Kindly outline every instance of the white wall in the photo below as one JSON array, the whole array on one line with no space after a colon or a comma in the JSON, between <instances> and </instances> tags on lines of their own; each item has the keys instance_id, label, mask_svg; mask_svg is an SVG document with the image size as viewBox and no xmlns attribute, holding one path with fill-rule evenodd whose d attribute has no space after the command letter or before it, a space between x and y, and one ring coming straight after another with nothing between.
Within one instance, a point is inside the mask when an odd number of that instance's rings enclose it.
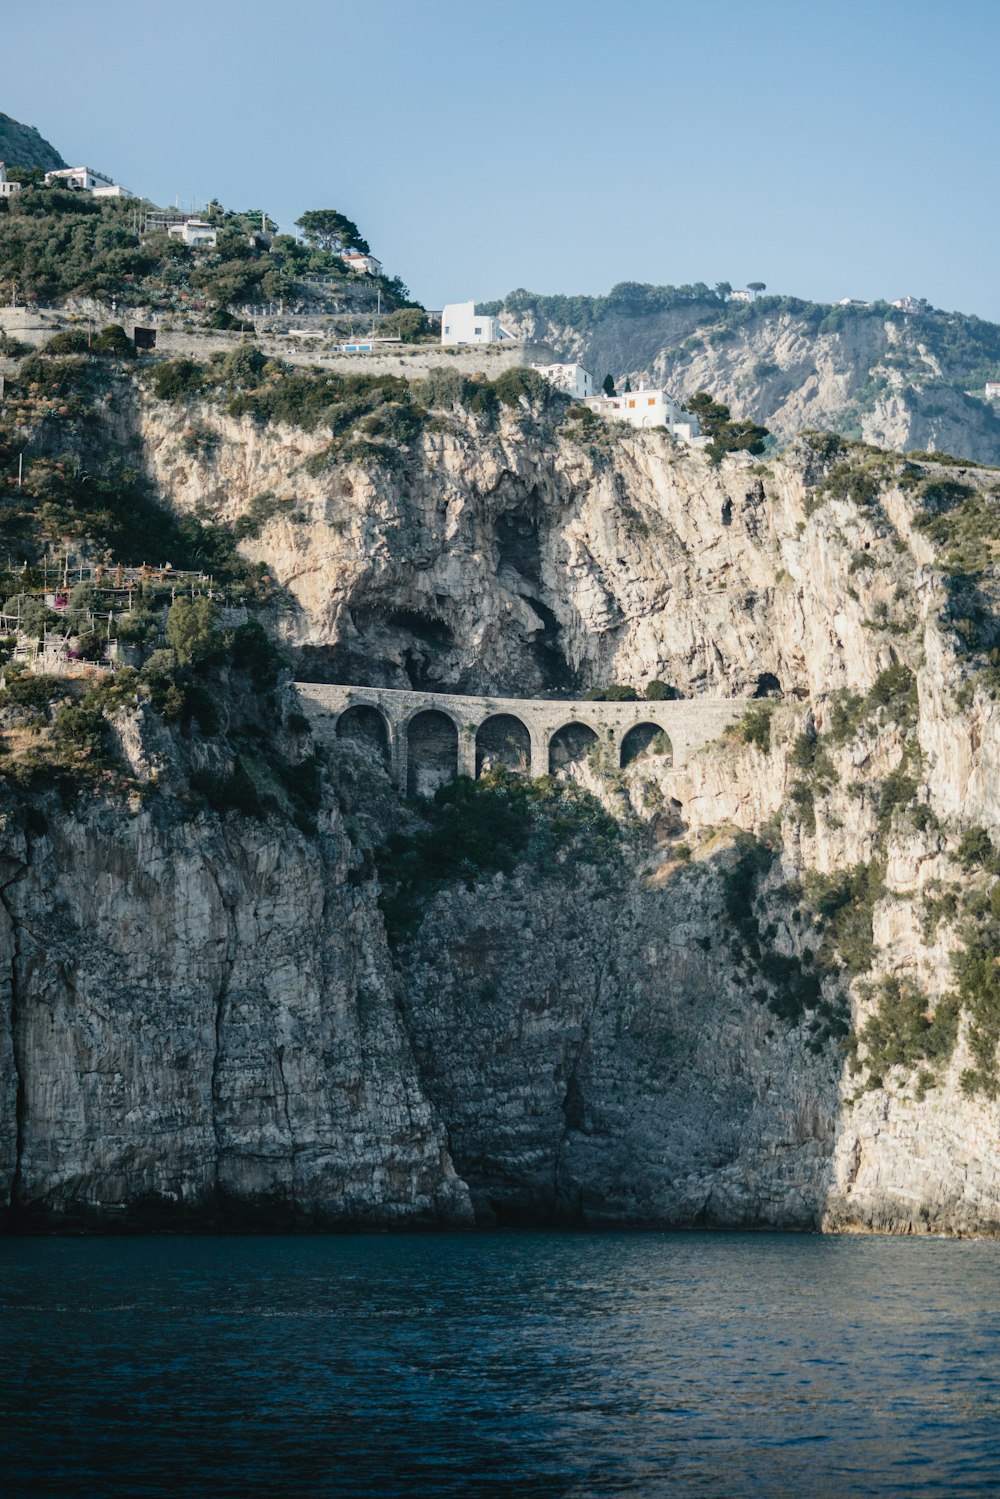
<instances>
[{"instance_id":1,"label":"white wall","mask_svg":"<svg viewBox=\"0 0 1000 1499\"><path fill-rule=\"evenodd\" d=\"M553 385L569 394L575 399L582 400L594 394L594 383L592 375L579 363L556 363L548 365L535 364L531 367L539 372Z\"/></svg>"},{"instance_id":2,"label":"white wall","mask_svg":"<svg viewBox=\"0 0 1000 1499\"><path fill-rule=\"evenodd\" d=\"M499 341L502 335L497 320L493 317L476 314L474 300L459 304L448 304L442 309L441 340L442 345L481 344Z\"/></svg>"}]
</instances>

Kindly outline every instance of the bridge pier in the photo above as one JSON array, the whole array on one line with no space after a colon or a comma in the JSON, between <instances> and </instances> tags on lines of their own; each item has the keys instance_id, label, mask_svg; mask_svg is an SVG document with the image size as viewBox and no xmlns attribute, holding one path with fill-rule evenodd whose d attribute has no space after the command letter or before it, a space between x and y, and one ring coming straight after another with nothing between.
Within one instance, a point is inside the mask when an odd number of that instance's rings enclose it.
<instances>
[{"instance_id":1,"label":"bridge pier","mask_svg":"<svg viewBox=\"0 0 1000 1499\"><path fill-rule=\"evenodd\" d=\"M457 772L459 776L466 776L472 779L476 779L476 730L471 724L465 724L458 728L458 759Z\"/></svg>"},{"instance_id":2,"label":"bridge pier","mask_svg":"<svg viewBox=\"0 0 1000 1499\"><path fill-rule=\"evenodd\" d=\"M392 772L394 782L401 795L406 796L408 788L408 735L406 722L390 723Z\"/></svg>"},{"instance_id":3,"label":"bridge pier","mask_svg":"<svg viewBox=\"0 0 1000 1499\"><path fill-rule=\"evenodd\" d=\"M547 736L535 725L528 725L530 738L530 776L537 779L548 774L549 770L549 752Z\"/></svg>"}]
</instances>

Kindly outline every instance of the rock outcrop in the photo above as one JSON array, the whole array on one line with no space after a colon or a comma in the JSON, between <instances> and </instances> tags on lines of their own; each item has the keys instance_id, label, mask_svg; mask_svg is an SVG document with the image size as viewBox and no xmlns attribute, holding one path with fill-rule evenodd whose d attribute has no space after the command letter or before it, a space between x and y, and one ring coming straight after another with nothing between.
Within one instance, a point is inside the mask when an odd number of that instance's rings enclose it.
<instances>
[{"instance_id":1,"label":"rock outcrop","mask_svg":"<svg viewBox=\"0 0 1000 1499\"><path fill-rule=\"evenodd\" d=\"M139 397L122 430L174 507L244 527L246 555L266 561L291 603L279 624L300 673L395 686L538 695L622 681L753 700L756 719L676 768L656 747L627 766L579 763L574 773L620 821L622 837L533 844L509 865L428 882L416 925L390 943L378 902L377 847L414 832L376 755L348 744L331 751L317 836L228 814L185 812L162 792L131 811L97 800L27 820L12 804L4 870L6 1185L18 1221L427 1225L484 1222L692 1223L974 1233L1000 1231L997 1102L982 1074L982 1017L959 1003L953 1038L933 1050L920 1035L948 1012L967 901L992 889L989 861L954 857L970 827L1000 839L998 712L943 618L949 604L939 558L918 516L931 481L991 502L993 476L805 446L765 465L684 452L661 434L558 429L525 406L488 423L457 407L385 462L322 462L327 437L226 416L206 402L181 410ZM914 1035L891 1036L888 997L918 994ZM182 437L195 424L214 433L209 458L191 458Z\"/></svg>"}]
</instances>

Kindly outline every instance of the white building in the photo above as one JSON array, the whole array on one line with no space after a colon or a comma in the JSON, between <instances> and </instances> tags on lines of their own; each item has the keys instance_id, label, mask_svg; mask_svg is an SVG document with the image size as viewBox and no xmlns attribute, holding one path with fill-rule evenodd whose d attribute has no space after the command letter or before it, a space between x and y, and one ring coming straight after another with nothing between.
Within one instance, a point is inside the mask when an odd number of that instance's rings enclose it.
<instances>
[{"instance_id":1,"label":"white building","mask_svg":"<svg viewBox=\"0 0 1000 1499\"><path fill-rule=\"evenodd\" d=\"M103 188L113 188L115 185L112 179L86 166L46 172L44 180L47 186L57 182L67 187L91 192Z\"/></svg>"},{"instance_id":2,"label":"white building","mask_svg":"<svg viewBox=\"0 0 1000 1499\"><path fill-rule=\"evenodd\" d=\"M914 315L921 315L927 310L928 304L925 298L916 298L906 295L891 302L892 308Z\"/></svg>"},{"instance_id":3,"label":"white building","mask_svg":"<svg viewBox=\"0 0 1000 1499\"><path fill-rule=\"evenodd\" d=\"M579 363L555 363L550 365L534 364L531 367L545 377L552 385L579 400L583 400L594 394L594 377Z\"/></svg>"},{"instance_id":4,"label":"white building","mask_svg":"<svg viewBox=\"0 0 1000 1499\"><path fill-rule=\"evenodd\" d=\"M733 302L748 302L752 301L752 294L747 290L741 289L731 290L726 300Z\"/></svg>"},{"instance_id":5,"label":"white building","mask_svg":"<svg viewBox=\"0 0 1000 1499\"><path fill-rule=\"evenodd\" d=\"M984 392L986 400L1000 400L1000 381L987 381L985 384Z\"/></svg>"},{"instance_id":6,"label":"white building","mask_svg":"<svg viewBox=\"0 0 1000 1499\"><path fill-rule=\"evenodd\" d=\"M189 246L198 248L215 247L217 243L217 228L206 221L195 218L167 226L168 236L178 240Z\"/></svg>"},{"instance_id":7,"label":"white building","mask_svg":"<svg viewBox=\"0 0 1000 1499\"><path fill-rule=\"evenodd\" d=\"M8 180L5 163L0 161L0 197L11 197L22 189L20 182L12 182Z\"/></svg>"},{"instance_id":8,"label":"white building","mask_svg":"<svg viewBox=\"0 0 1000 1499\"><path fill-rule=\"evenodd\" d=\"M635 428L666 427L674 437L691 445L702 446L708 441L701 436L699 424L696 415L683 411L678 401L663 389L641 387L636 391L612 396L601 394L587 398L584 402L589 409L611 420L626 422Z\"/></svg>"},{"instance_id":9,"label":"white building","mask_svg":"<svg viewBox=\"0 0 1000 1499\"><path fill-rule=\"evenodd\" d=\"M132 199L136 197L135 193L120 184L112 184L105 187L100 187L92 189L92 197L102 199Z\"/></svg>"},{"instance_id":10,"label":"white building","mask_svg":"<svg viewBox=\"0 0 1000 1499\"><path fill-rule=\"evenodd\" d=\"M486 344L512 339L513 335L502 328L497 318L476 313L474 300L459 304L448 304L442 309L441 344L447 346L474 344Z\"/></svg>"},{"instance_id":11,"label":"white building","mask_svg":"<svg viewBox=\"0 0 1000 1499\"><path fill-rule=\"evenodd\" d=\"M341 254L340 258L351 269L361 274L365 274L374 276L381 275L383 267L381 262L371 255L358 252L346 252Z\"/></svg>"},{"instance_id":12,"label":"white building","mask_svg":"<svg viewBox=\"0 0 1000 1499\"><path fill-rule=\"evenodd\" d=\"M854 307L858 308L867 307L871 305L867 300L844 297L838 301L836 305L843 307Z\"/></svg>"}]
</instances>

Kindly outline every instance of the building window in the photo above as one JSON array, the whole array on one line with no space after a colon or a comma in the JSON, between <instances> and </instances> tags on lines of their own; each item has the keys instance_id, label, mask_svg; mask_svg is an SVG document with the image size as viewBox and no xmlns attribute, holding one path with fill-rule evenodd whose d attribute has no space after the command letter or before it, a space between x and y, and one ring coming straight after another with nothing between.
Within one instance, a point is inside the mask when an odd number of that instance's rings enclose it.
<instances>
[{"instance_id":1,"label":"building window","mask_svg":"<svg viewBox=\"0 0 1000 1499\"><path fill-rule=\"evenodd\" d=\"M655 398L648 398L647 403L650 407L656 405Z\"/></svg>"},{"instance_id":2,"label":"building window","mask_svg":"<svg viewBox=\"0 0 1000 1499\"><path fill-rule=\"evenodd\" d=\"M446 335L450 334L451 330L450 325L446 325L444 331Z\"/></svg>"},{"instance_id":3,"label":"building window","mask_svg":"<svg viewBox=\"0 0 1000 1499\"><path fill-rule=\"evenodd\" d=\"M476 326L474 329L475 336L480 336L482 332L481 326Z\"/></svg>"},{"instance_id":4,"label":"building window","mask_svg":"<svg viewBox=\"0 0 1000 1499\"><path fill-rule=\"evenodd\" d=\"M635 408L636 403L634 400L630 400L628 404L630 409Z\"/></svg>"}]
</instances>

